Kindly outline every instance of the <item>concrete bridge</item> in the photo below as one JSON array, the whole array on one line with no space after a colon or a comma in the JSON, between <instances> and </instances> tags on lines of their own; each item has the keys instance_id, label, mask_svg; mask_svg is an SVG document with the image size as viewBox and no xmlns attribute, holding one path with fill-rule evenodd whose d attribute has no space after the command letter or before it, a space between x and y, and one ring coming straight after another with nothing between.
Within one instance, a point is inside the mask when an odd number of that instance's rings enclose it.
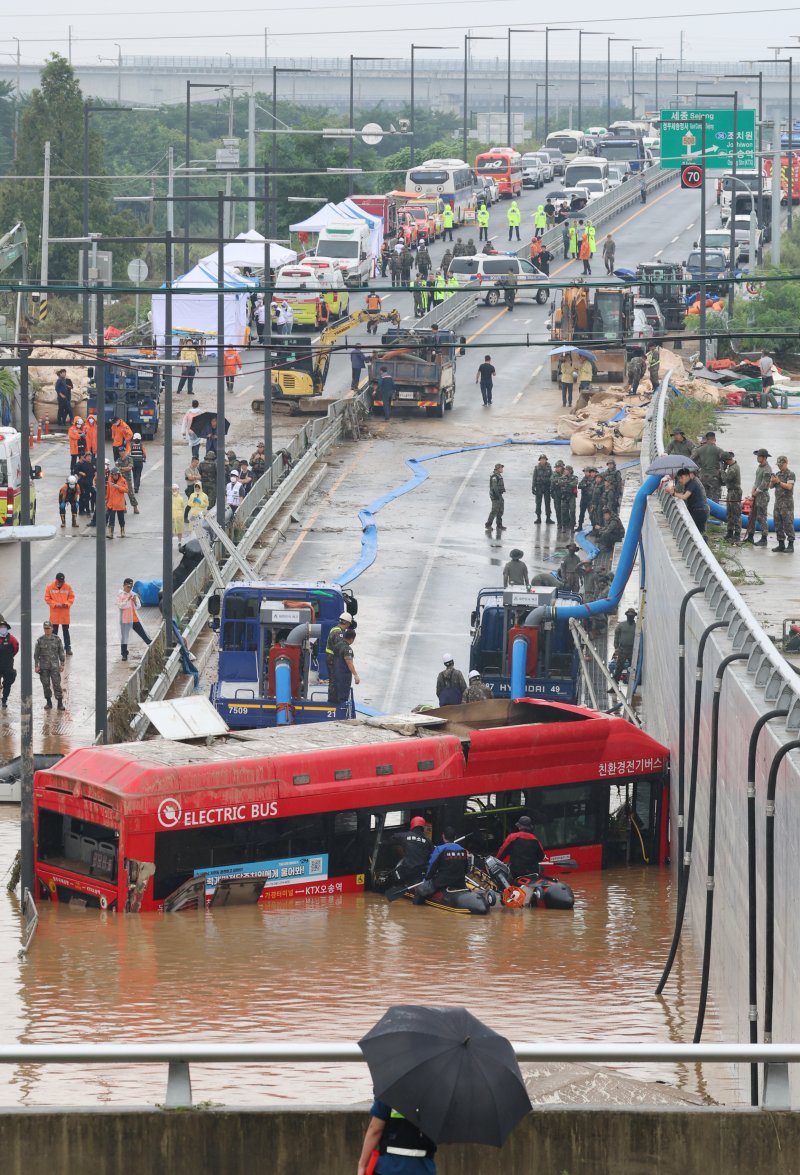
<instances>
[{"instance_id":1,"label":"concrete bridge","mask_svg":"<svg viewBox=\"0 0 800 1175\"><path fill-rule=\"evenodd\" d=\"M310 69L308 74L288 74L279 78L280 97L302 105L322 105L344 112L349 108L350 58L164 57L122 56L115 62L75 65L84 95L102 101L155 105L184 103L187 80L236 85L272 93L272 66ZM635 82L637 111L671 104L679 96L684 105L697 90L690 71L694 71L701 79L746 71L741 62L685 62L678 76L678 62L641 58L637 59ZM406 58L379 63L359 62L355 72L354 96L357 109L383 103L388 110L399 110L409 102L410 64ZM463 58L456 56L445 59L418 57L415 66L416 99L419 105L460 115L463 105ZM506 56L474 59L469 63L469 113L503 110L508 87ZM568 125L577 118L578 62L549 59L550 128ZM545 66L543 59L515 59L512 63L512 108L532 120L537 107L543 114ZM764 117L784 114L788 107L788 78L784 63L763 65ZM607 61L582 61L583 109L605 105L608 86ZM0 79L19 84L21 94L29 93L38 83L40 67L6 60L0 66ZM612 62L611 102L630 106L632 77L628 58ZM743 79L739 87L741 106L756 106L757 79ZM192 101L217 100L198 91Z\"/></svg>"}]
</instances>

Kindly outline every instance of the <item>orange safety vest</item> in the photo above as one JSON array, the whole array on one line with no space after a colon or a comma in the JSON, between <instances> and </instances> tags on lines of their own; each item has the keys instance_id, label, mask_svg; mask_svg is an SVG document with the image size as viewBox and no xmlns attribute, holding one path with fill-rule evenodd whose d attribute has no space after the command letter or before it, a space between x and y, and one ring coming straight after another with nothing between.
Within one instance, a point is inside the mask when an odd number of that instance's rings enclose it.
<instances>
[{"instance_id":1,"label":"orange safety vest","mask_svg":"<svg viewBox=\"0 0 800 1175\"><path fill-rule=\"evenodd\" d=\"M366 304L367 309L370 313L379 311L382 305L380 297L375 293L367 295Z\"/></svg>"},{"instance_id":2,"label":"orange safety vest","mask_svg":"<svg viewBox=\"0 0 800 1175\"><path fill-rule=\"evenodd\" d=\"M113 447L120 447L128 440L132 439L133 433L127 422L120 421L112 425L111 431L112 435L112 443Z\"/></svg>"}]
</instances>

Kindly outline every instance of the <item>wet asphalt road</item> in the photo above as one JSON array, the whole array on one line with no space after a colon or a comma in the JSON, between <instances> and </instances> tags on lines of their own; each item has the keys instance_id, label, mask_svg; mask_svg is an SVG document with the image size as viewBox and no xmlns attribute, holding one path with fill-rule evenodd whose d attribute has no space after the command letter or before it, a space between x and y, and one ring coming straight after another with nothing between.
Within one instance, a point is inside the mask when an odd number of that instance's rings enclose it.
<instances>
[{"instance_id":1,"label":"wet asphalt road","mask_svg":"<svg viewBox=\"0 0 800 1175\"><path fill-rule=\"evenodd\" d=\"M388 508L379 519L379 559L355 587L364 600L359 650L365 681L359 696L380 707L412 704L431 695L444 641L463 664L466 656L470 613L478 587L496 582L511 545L523 546L530 567L556 566L555 536L529 526L529 478L536 452L523 447L506 454L508 529L501 544L487 543L483 530L489 472L497 457L493 451L444 459L430 464L427 485ZM358 558L360 539L357 510L408 475L403 458L446 448L508 438L524 440L552 437L561 401L549 377L545 328L548 307L520 300L513 314L481 305L465 327L470 349L459 361L455 409L442 420L395 417L388 428L380 421L370 422L367 443L340 450L318 500L266 567L268 577L335 577ZM41 595L58 570L63 570L78 596L73 616L73 655L64 678L68 714L44 713L39 682L34 679L36 750L55 750L92 740L94 692L94 539L82 520L78 531L60 531L52 541L33 545L34 636L46 614ZM127 538L108 543L109 694L113 695L126 678L118 653L115 595L123 577L161 578L163 443L161 434L148 445L139 517L129 517ZM627 209L612 227L617 241L617 263L625 266L658 256L681 261L697 233L697 196L671 186L642 206ZM263 419L252 412L250 401L261 395L263 363L255 348L245 355L245 368L226 404L231 426L228 445L248 457L263 432ZM43 466L45 477L38 485L38 520L58 524L57 494L68 468L66 439L55 438L35 446L32 459ZM19 552L7 547L0 550L0 609L19 631ZM476 366L488 352L498 370L493 407L485 410L474 382ZM174 400L174 478L181 487L189 452L179 437L180 422L190 400L186 395ZM0 755L17 753L19 683L9 709L0 719ZM325 394L342 395L350 386L350 364L346 352L334 354ZM214 364L205 364L194 387L202 407L215 408L216 389ZM492 208L490 234L499 249L507 242L505 201ZM405 324L414 322L411 294L387 290L384 303L399 308ZM297 420L275 412L275 448L296 432ZM542 193L524 193L522 239L530 238L533 213ZM555 260L551 272L560 278L579 274L579 263ZM349 332L347 342L368 341L364 326ZM158 615L144 611L144 627L156 627ZM436 263L446 247L439 242L431 249ZM363 294L353 294L352 308L363 306ZM709 202L709 225L716 223L715 206ZM143 646L131 645L134 659Z\"/></svg>"}]
</instances>

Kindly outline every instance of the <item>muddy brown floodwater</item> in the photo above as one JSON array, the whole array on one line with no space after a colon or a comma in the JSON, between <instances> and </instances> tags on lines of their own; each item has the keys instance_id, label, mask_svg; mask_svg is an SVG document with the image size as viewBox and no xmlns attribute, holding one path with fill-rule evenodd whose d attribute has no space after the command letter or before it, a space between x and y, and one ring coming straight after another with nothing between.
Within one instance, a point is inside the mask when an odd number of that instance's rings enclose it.
<instances>
[{"instance_id":1,"label":"muddy brown floodwater","mask_svg":"<svg viewBox=\"0 0 800 1175\"><path fill-rule=\"evenodd\" d=\"M512 1040L690 1041L697 1008L700 967L686 940L663 1000L653 994L669 944L674 910L669 873L658 869L621 869L572 877L577 901L573 912L495 909L489 917L460 917L371 895L176 915L111 915L42 903L40 924L27 959L18 961L19 923L17 903L2 890L0 903L0 1041L36 1043L190 1041L355 1040L393 1003L463 1004ZM370 1097L366 1066L193 1067L194 1098L229 1104L356 1102ZM166 1067L0 1067L0 1104L156 1103L164 1100ZM645 1080L662 1080L692 1094L730 1102L737 1096L730 1069L641 1065L619 1070ZM18 809L0 809L0 873L10 864L20 838ZM704 1039L718 1039L716 1012L711 1007Z\"/></svg>"}]
</instances>

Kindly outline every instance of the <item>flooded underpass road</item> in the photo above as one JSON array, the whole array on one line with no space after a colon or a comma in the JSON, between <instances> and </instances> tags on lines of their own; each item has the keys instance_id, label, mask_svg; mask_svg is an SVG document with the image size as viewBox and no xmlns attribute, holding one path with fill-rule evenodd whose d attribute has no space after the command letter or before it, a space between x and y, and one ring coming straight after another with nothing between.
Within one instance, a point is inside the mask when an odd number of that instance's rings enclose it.
<instances>
[{"instance_id":1,"label":"flooded underpass road","mask_svg":"<svg viewBox=\"0 0 800 1175\"><path fill-rule=\"evenodd\" d=\"M669 873L663 869L620 869L571 877L577 898L574 912L496 909L487 917L464 917L368 895L185 914L124 916L41 903L41 921L27 960L18 961L19 925L16 902L4 892L0 901L0 1041L29 1043L203 1041L357 1040L392 1003L461 1004L515 1040L689 1041L697 1011L699 965L686 938L663 1000L653 995L669 945L673 917ZM371 1095L366 1066L193 1067L194 1100L243 1105L364 1101ZM0 1067L0 1105L163 1103L167 1066L34 1068ZM693 1096L731 1102L737 1096L730 1069L641 1065L618 1071L643 1080L665 1082ZM0 809L0 863L10 864L18 842L18 810ZM719 1039L714 1007L706 1020L706 1040Z\"/></svg>"}]
</instances>

